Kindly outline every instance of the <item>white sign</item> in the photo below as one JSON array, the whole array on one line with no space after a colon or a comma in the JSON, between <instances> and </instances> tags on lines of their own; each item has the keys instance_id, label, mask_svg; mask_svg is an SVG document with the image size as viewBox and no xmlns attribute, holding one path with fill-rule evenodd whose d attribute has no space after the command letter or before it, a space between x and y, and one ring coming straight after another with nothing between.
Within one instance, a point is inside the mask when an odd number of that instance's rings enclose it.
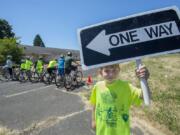
<instances>
[{"instance_id":1,"label":"white sign","mask_svg":"<svg viewBox=\"0 0 180 135\"><path fill-rule=\"evenodd\" d=\"M140 43L153 40L165 38L180 35L180 32L176 23L174 22L176 21L169 21L171 22L162 23L145 27L143 27L135 29L125 31L111 34L110 35L106 35L106 31L104 30L99 33L87 46L87 48L98 52L108 56L111 55L109 49L116 48L121 46L132 45L130 44ZM99 45L100 44L102 45Z\"/></svg>"}]
</instances>

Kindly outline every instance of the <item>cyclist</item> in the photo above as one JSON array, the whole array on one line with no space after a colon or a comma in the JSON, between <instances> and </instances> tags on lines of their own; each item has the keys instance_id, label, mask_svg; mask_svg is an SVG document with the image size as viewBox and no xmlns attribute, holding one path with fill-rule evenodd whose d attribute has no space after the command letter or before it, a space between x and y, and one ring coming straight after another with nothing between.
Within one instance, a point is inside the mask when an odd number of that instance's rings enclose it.
<instances>
[{"instance_id":1,"label":"cyclist","mask_svg":"<svg viewBox=\"0 0 180 135\"><path fill-rule=\"evenodd\" d=\"M43 57L40 56L39 58L35 63L35 68L39 75L40 74L41 74L43 70Z\"/></svg>"},{"instance_id":2,"label":"cyclist","mask_svg":"<svg viewBox=\"0 0 180 135\"><path fill-rule=\"evenodd\" d=\"M24 59L22 59L21 62L20 69L21 71L25 71L26 69L26 64Z\"/></svg>"},{"instance_id":3,"label":"cyclist","mask_svg":"<svg viewBox=\"0 0 180 135\"><path fill-rule=\"evenodd\" d=\"M9 73L11 78L13 77L12 74L12 70L13 72L12 68L13 64L12 60L12 56L10 55L7 56L6 64L4 68L8 68L7 69Z\"/></svg>"},{"instance_id":4,"label":"cyclist","mask_svg":"<svg viewBox=\"0 0 180 135\"><path fill-rule=\"evenodd\" d=\"M52 75L52 72L56 70L57 62L57 60L56 59L52 59L51 62L50 60L47 68L48 73L51 75Z\"/></svg>"},{"instance_id":5,"label":"cyclist","mask_svg":"<svg viewBox=\"0 0 180 135\"><path fill-rule=\"evenodd\" d=\"M65 61L64 56L65 55L61 54L59 59L58 60L58 73L62 78L64 75L64 67Z\"/></svg>"},{"instance_id":6,"label":"cyclist","mask_svg":"<svg viewBox=\"0 0 180 135\"><path fill-rule=\"evenodd\" d=\"M31 56L27 56L25 63L25 68L27 75L30 81L31 77L30 79L31 75L31 69L33 65L33 63L30 57Z\"/></svg>"},{"instance_id":7,"label":"cyclist","mask_svg":"<svg viewBox=\"0 0 180 135\"><path fill-rule=\"evenodd\" d=\"M21 82L22 80L21 79L25 78L23 76L26 71L26 60L25 59L21 59L20 70L19 78Z\"/></svg>"},{"instance_id":8,"label":"cyclist","mask_svg":"<svg viewBox=\"0 0 180 135\"><path fill-rule=\"evenodd\" d=\"M73 58L72 57L72 53L70 52L68 52L66 57L65 58L65 67L64 65L65 69L65 74L69 74L71 71L72 70L73 70L77 67L74 65L78 65L77 64Z\"/></svg>"},{"instance_id":9,"label":"cyclist","mask_svg":"<svg viewBox=\"0 0 180 135\"><path fill-rule=\"evenodd\" d=\"M31 56L27 56L26 60L25 61L25 67L26 71L30 71L33 65L33 63L30 57Z\"/></svg>"}]
</instances>

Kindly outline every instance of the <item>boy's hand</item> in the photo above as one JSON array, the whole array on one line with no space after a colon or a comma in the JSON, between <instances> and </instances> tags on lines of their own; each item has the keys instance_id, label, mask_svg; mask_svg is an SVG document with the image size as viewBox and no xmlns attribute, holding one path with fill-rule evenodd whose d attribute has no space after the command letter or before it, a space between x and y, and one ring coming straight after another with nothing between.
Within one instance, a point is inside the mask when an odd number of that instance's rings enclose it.
<instances>
[{"instance_id":1,"label":"boy's hand","mask_svg":"<svg viewBox=\"0 0 180 135\"><path fill-rule=\"evenodd\" d=\"M140 79L141 78L145 78L147 80L148 79L150 75L148 70L145 66L141 66L140 69L136 69L135 72L136 72L136 76Z\"/></svg>"},{"instance_id":2,"label":"boy's hand","mask_svg":"<svg viewBox=\"0 0 180 135\"><path fill-rule=\"evenodd\" d=\"M91 125L92 129L94 129L95 131L96 127L96 122L93 120L92 119Z\"/></svg>"}]
</instances>

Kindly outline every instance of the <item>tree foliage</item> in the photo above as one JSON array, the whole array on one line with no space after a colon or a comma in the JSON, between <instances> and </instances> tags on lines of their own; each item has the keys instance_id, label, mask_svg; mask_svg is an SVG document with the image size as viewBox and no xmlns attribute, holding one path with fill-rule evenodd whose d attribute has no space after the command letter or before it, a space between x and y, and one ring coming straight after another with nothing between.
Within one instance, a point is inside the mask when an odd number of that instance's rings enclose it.
<instances>
[{"instance_id":1,"label":"tree foliage","mask_svg":"<svg viewBox=\"0 0 180 135\"><path fill-rule=\"evenodd\" d=\"M15 38L3 38L5 39L0 39L0 62L1 64L5 62L6 60L7 55L11 55L12 56L12 60L16 63L19 64L21 59L24 54L24 52L23 48L20 48Z\"/></svg>"},{"instance_id":2,"label":"tree foliage","mask_svg":"<svg viewBox=\"0 0 180 135\"><path fill-rule=\"evenodd\" d=\"M34 39L33 44L34 46L45 47L45 45L41 38L39 34L37 34Z\"/></svg>"},{"instance_id":3,"label":"tree foliage","mask_svg":"<svg viewBox=\"0 0 180 135\"><path fill-rule=\"evenodd\" d=\"M0 39L7 38L14 38L15 35L12 31L12 26L10 25L9 24L6 20L2 19L0 19Z\"/></svg>"}]
</instances>

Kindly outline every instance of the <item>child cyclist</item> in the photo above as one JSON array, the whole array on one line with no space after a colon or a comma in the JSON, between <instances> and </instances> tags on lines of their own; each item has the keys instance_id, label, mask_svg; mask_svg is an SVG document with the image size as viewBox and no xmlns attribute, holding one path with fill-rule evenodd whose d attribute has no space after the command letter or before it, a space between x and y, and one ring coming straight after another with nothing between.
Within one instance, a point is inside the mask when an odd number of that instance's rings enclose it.
<instances>
[{"instance_id":1,"label":"child cyclist","mask_svg":"<svg viewBox=\"0 0 180 135\"><path fill-rule=\"evenodd\" d=\"M64 75L64 65L65 61L64 56L65 55L61 54L59 59L58 60L58 73L62 78Z\"/></svg>"},{"instance_id":2,"label":"child cyclist","mask_svg":"<svg viewBox=\"0 0 180 135\"><path fill-rule=\"evenodd\" d=\"M130 135L130 125L129 112L131 105L140 105L142 101L142 94L141 90L133 86L129 83L118 79L118 75L120 71L120 68L118 64L107 66L100 68L99 72L104 81L101 81L97 82L93 88L90 99L90 103L92 104L92 128L96 129L96 135ZM149 73L147 69L144 66L137 70L136 69L136 74L138 78L143 78L148 79L149 77Z\"/></svg>"}]
</instances>

